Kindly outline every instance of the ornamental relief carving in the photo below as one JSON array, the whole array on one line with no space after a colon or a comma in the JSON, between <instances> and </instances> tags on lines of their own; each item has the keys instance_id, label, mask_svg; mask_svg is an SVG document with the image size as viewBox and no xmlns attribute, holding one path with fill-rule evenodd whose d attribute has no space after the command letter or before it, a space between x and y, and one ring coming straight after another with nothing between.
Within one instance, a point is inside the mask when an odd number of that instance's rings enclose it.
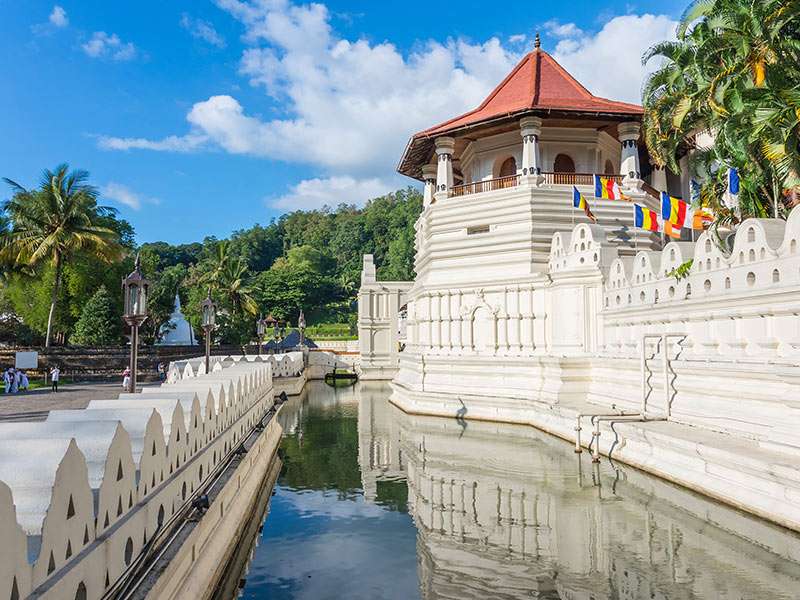
<instances>
[{"instance_id":1,"label":"ornamental relief carving","mask_svg":"<svg viewBox=\"0 0 800 600\"><path fill-rule=\"evenodd\" d=\"M460 310L460 314L464 317L473 318L476 311L480 308L485 308L495 319L500 318L505 318L505 313L501 306L490 304L486 299L485 291L482 289L474 291L472 297L463 304Z\"/></svg>"}]
</instances>

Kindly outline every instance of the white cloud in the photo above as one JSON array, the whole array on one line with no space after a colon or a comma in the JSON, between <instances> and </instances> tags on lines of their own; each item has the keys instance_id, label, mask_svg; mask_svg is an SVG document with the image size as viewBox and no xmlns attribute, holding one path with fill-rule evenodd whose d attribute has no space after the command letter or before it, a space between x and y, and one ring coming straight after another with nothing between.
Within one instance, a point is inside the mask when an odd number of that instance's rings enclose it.
<instances>
[{"instance_id":1,"label":"white cloud","mask_svg":"<svg viewBox=\"0 0 800 600\"><path fill-rule=\"evenodd\" d=\"M297 6L281 0L254 2L218 0L219 5L245 24L244 38L251 46L242 55L240 71L254 85L285 104L286 114L269 120L248 112L232 95L216 95L195 104L187 116L190 127L189 136L202 136L225 151L314 165L327 176L344 175L365 179L390 174L410 134L475 106L512 67L519 56L493 38L479 45L461 41L429 42L405 57L390 43L372 44L364 39L346 40L333 34L326 6L319 4ZM129 140L103 137L103 147L149 147L153 149L171 149L182 136L158 140Z\"/></svg>"},{"instance_id":2,"label":"white cloud","mask_svg":"<svg viewBox=\"0 0 800 600\"><path fill-rule=\"evenodd\" d=\"M123 42L115 33L109 34L103 31L93 32L91 39L87 42L82 44L82 48L87 55L94 58L109 58L116 61L123 61L132 60L136 55L136 48L132 42Z\"/></svg>"},{"instance_id":3,"label":"white cloud","mask_svg":"<svg viewBox=\"0 0 800 600\"><path fill-rule=\"evenodd\" d=\"M226 41L216 30L211 23L200 19L196 19L185 13L183 13L179 24L194 37L202 40L218 48L224 48L226 45Z\"/></svg>"},{"instance_id":4,"label":"white cloud","mask_svg":"<svg viewBox=\"0 0 800 600\"><path fill-rule=\"evenodd\" d=\"M292 186L288 193L276 199L267 199L268 205L274 208L286 210L316 209L324 206L335 207L342 203L362 205L368 200L380 196L396 189L402 185L395 181L387 181L377 178L358 179L348 176L333 176L335 177L309 179Z\"/></svg>"},{"instance_id":5,"label":"white cloud","mask_svg":"<svg viewBox=\"0 0 800 600\"><path fill-rule=\"evenodd\" d=\"M277 208L298 208L359 201L397 187L392 175L409 135L475 107L510 70L526 49L522 43L528 39L518 33L505 43L494 37L478 44L463 40L429 41L417 45L411 53L402 53L390 42L373 43L363 39L344 39L333 32L329 10L322 4L295 5L288 0L215 0L218 5L242 23L245 47L239 65L239 72L280 106L277 113L262 116L230 94L215 95L195 103L187 115L187 132L159 139L100 137L99 144L106 149L140 149L185 152L216 148L226 152L310 165L316 169L317 176L299 183L272 203ZM548 22L543 29L560 40L552 54L594 93L606 97L637 102L645 71L640 58L652 42L674 36L675 22L665 16L631 15L612 18L594 36L569 23Z\"/></svg>"},{"instance_id":6,"label":"white cloud","mask_svg":"<svg viewBox=\"0 0 800 600\"><path fill-rule=\"evenodd\" d=\"M576 35L562 39L556 46L553 55L560 64L596 95L612 99L637 103L641 102L641 89L646 74L656 68L656 64L642 65L641 58L645 51L655 42L674 38L677 23L665 15L621 15L610 20L594 36Z\"/></svg>"},{"instance_id":7,"label":"white cloud","mask_svg":"<svg viewBox=\"0 0 800 600\"><path fill-rule=\"evenodd\" d=\"M143 149L157 151L165 151L186 153L195 151L201 148L207 144L208 138L201 134L189 134L182 136L169 136L160 140L149 140L145 138L133 138L102 136L97 136L99 148L109 150L120 150Z\"/></svg>"},{"instance_id":8,"label":"white cloud","mask_svg":"<svg viewBox=\"0 0 800 600\"><path fill-rule=\"evenodd\" d=\"M49 22L55 27L61 28L66 27L69 23L68 17L66 11L62 7L55 4L49 16Z\"/></svg>"},{"instance_id":9,"label":"white cloud","mask_svg":"<svg viewBox=\"0 0 800 600\"><path fill-rule=\"evenodd\" d=\"M143 203L154 204L158 204L161 202L156 198L152 198L143 196L132 191L125 185L113 182L110 182L100 188L100 192L101 196L137 211L141 209Z\"/></svg>"},{"instance_id":10,"label":"white cloud","mask_svg":"<svg viewBox=\"0 0 800 600\"><path fill-rule=\"evenodd\" d=\"M568 37L575 37L584 35L583 31L574 23L562 23L554 19L544 23L544 28L547 33L555 37L561 38Z\"/></svg>"},{"instance_id":11,"label":"white cloud","mask_svg":"<svg viewBox=\"0 0 800 600\"><path fill-rule=\"evenodd\" d=\"M508 41L511 44L520 44L526 41L527 37L525 34L516 34L509 36Z\"/></svg>"}]
</instances>

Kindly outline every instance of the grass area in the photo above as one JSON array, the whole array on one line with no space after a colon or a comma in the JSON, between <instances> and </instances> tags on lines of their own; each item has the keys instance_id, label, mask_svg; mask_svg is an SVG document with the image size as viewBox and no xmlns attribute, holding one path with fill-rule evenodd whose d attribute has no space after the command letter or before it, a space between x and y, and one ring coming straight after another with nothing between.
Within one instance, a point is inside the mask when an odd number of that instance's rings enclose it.
<instances>
[{"instance_id":1,"label":"grass area","mask_svg":"<svg viewBox=\"0 0 800 600\"><path fill-rule=\"evenodd\" d=\"M326 323L306 327L306 336L313 340L354 340L358 339L356 332L352 331L350 324L346 323Z\"/></svg>"},{"instance_id":2,"label":"grass area","mask_svg":"<svg viewBox=\"0 0 800 600\"><path fill-rule=\"evenodd\" d=\"M46 389L50 389L50 382L45 383L42 379L29 381L28 391L46 388ZM69 382L63 380L59 382L59 389L76 383L71 381ZM0 396L4 396L4 387L0 384ZM10 396L13 394L9 393L8 395Z\"/></svg>"}]
</instances>

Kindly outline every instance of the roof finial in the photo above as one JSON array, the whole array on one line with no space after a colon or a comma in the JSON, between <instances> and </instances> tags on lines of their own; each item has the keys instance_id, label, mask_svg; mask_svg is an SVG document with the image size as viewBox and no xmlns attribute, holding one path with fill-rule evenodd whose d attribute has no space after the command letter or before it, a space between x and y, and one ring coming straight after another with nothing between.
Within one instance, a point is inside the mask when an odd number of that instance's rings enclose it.
<instances>
[{"instance_id":1,"label":"roof finial","mask_svg":"<svg viewBox=\"0 0 800 600\"><path fill-rule=\"evenodd\" d=\"M535 34L534 47L536 49L540 48L541 44L539 31Z\"/></svg>"}]
</instances>

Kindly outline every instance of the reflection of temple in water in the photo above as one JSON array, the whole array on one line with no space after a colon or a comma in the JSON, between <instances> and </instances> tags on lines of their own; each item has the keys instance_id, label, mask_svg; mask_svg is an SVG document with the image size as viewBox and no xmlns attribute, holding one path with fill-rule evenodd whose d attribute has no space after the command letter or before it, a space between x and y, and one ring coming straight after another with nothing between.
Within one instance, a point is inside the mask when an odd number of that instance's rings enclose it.
<instances>
[{"instance_id":1,"label":"reflection of temple in water","mask_svg":"<svg viewBox=\"0 0 800 600\"><path fill-rule=\"evenodd\" d=\"M358 429L359 437L359 464L361 468L363 490L366 500L372 501L376 500L378 481L398 481L406 479L406 466L399 438L399 423L395 416L399 411L386 400L390 389L385 382L362 382L357 388L359 399L359 409Z\"/></svg>"},{"instance_id":2,"label":"reflection of temple in water","mask_svg":"<svg viewBox=\"0 0 800 600\"><path fill-rule=\"evenodd\" d=\"M616 470L608 464L595 473L585 453L580 473L578 458L567 444L530 428L472 422L463 430L457 421L407 415L387 404L385 387L356 387L359 415L359 459L366 499L374 498L378 481L408 477L408 506L418 528L417 548L422 596L429 599L540 598L579 600L795 598L800 587L800 541L797 536L630 468Z\"/></svg>"}]
</instances>

